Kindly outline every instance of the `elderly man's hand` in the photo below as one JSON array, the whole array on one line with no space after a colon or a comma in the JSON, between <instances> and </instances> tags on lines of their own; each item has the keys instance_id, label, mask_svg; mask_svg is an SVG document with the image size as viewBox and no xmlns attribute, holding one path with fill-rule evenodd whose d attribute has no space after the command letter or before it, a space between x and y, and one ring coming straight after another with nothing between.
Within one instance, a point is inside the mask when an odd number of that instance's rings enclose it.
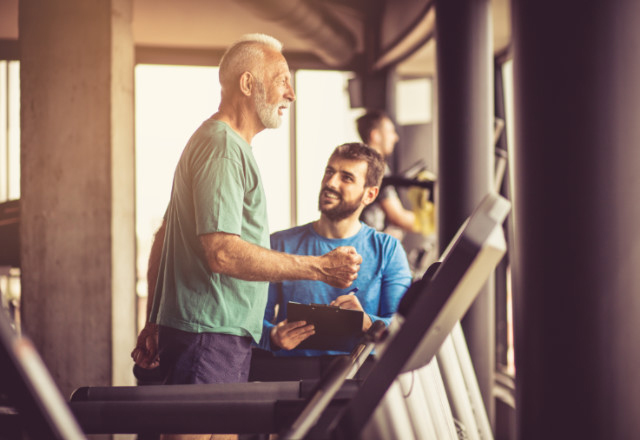
<instances>
[{"instance_id":1,"label":"elderly man's hand","mask_svg":"<svg viewBox=\"0 0 640 440\"><path fill-rule=\"evenodd\" d=\"M275 348L281 348L286 350L290 350L298 346L303 341L316 332L312 324L307 325L305 321L298 321L289 323L286 319L273 327L270 334L272 347Z\"/></svg>"},{"instance_id":2,"label":"elderly man's hand","mask_svg":"<svg viewBox=\"0 0 640 440\"><path fill-rule=\"evenodd\" d=\"M343 246L335 249L321 257L322 261L321 266L321 276L320 280L332 286L340 288L348 288L356 278L362 261L362 258L353 247L347 246Z\"/></svg>"},{"instance_id":3,"label":"elderly man's hand","mask_svg":"<svg viewBox=\"0 0 640 440\"><path fill-rule=\"evenodd\" d=\"M151 369L155 368L159 365L158 346L158 324L148 323L141 331L138 337L136 346L132 352L131 356L135 363L139 366L146 369Z\"/></svg>"}]
</instances>

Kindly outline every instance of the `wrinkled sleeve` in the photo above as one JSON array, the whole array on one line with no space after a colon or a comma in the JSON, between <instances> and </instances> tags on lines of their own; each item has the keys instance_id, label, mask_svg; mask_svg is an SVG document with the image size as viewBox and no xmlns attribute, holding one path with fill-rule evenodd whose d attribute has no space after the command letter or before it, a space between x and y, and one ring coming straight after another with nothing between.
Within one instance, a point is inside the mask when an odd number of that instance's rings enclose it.
<instances>
[{"instance_id":1,"label":"wrinkled sleeve","mask_svg":"<svg viewBox=\"0 0 640 440\"><path fill-rule=\"evenodd\" d=\"M222 157L207 161L193 176L193 192L197 235L218 232L240 235L242 230L245 179L241 164L234 160Z\"/></svg>"}]
</instances>

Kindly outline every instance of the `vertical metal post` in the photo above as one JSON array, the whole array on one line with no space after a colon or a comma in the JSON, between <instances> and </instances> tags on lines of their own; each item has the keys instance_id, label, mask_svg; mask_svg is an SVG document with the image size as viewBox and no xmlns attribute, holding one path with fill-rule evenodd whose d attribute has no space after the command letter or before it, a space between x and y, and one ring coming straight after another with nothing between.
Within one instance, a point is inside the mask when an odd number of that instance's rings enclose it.
<instances>
[{"instance_id":1,"label":"vertical metal post","mask_svg":"<svg viewBox=\"0 0 640 440\"><path fill-rule=\"evenodd\" d=\"M637 51L640 44L640 3L621 0L602 2L555 1L513 1L515 112L515 231L518 239L514 264L514 296L516 332L516 378L518 439L566 438L613 439L636 438L640 429L640 352L637 341L640 330L640 214L638 170L640 166L640 58Z\"/></svg>"},{"instance_id":2,"label":"vertical metal post","mask_svg":"<svg viewBox=\"0 0 640 440\"><path fill-rule=\"evenodd\" d=\"M89 5L82 0L61 0L55 3L36 0L19 4L21 106L21 168L20 232L22 325L50 370L61 392L66 395L82 384L107 385L132 384L130 349L135 343L135 293L134 106L133 87L134 46L131 28L133 0L112 0Z\"/></svg>"},{"instance_id":3,"label":"vertical metal post","mask_svg":"<svg viewBox=\"0 0 640 440\"><path fill-rule=\"evenodd\" d=\"M436 0L436 33L438 104L438 240L442 251L482 197L491 190L493 181L493 64L491 30L491 9L489 0ZM488 282L462 322L463 327L489 419L493 421L493 400L491 396L495 366L494 351L494 301L493 282Z\"/></svg>"},{"instance_id":4,"label":"vertical metal post","mask_svg":"<svg viewBox=\"0 0 640 440\"><path fill-rule=\"evenodd\" d=\"M298 206L297 199L298 195L297 186L297 114L296 104L294 100L290 107L289 114L290 121L289 130L289 148L290 154L289 158L290 182L290 226L293 227L298 224ZM292 86L296 91L296 72L293 70L291 77Z\"/></svg>"},{"instance_id":5,"label":"vertical metal post","mask_svg":"<svg viewBox=\"0 0 640 440\"><path fill-rule=\"evenodd\" d=\"M4 189L4 196L2 197L2 201L10 199L10 178L11 174L10 165L10 135L9 137L10 129L10 116L9 118L10 110L10 74L9 61L4 61L5 69L6 86L5 95L5 125L4 130L5 137L4 141L5 149L5 163L6 181Z\"/></svg>"}]
</instances>

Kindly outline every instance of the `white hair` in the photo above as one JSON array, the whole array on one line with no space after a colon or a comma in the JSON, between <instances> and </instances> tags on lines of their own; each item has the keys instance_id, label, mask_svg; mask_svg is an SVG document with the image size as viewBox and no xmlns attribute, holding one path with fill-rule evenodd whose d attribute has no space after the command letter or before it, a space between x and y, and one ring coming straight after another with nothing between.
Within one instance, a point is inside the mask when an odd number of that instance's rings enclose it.
<instances>
[{"instance_id":1,"label":"white hair","mask_svg":"<svg viewBox=\"0 0 640 440\"><path fill-rule=\"evenodd\" d=\"M234 43L231 47L243 42L251 42L260 43L265 45L281 53L283 46L281 42L275 38L265 34L257 33L253 33L251 34L246 34L241 37Z\"/></svg>"},{"instance_id":2,"label":"white hair","mask_svg":"<svg viewBox=\"0 0 640 440\"><path fill-rule=\"evenodd\" d=\"M273 37L264 34L256 33L244 35L229 47L221 59L219 70L219 78L222 88L229 87L246 71L251 71L261 82L264 62L265 48L271 49L278 52L282 52L282 43Z\"/></svg>"}]
</instances>

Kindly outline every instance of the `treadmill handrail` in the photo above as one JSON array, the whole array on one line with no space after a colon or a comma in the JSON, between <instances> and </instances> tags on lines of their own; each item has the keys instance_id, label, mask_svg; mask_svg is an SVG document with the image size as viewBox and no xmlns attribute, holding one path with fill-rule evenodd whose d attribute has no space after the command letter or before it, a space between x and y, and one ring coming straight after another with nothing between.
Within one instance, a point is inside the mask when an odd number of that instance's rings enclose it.
<instances>
[{"instance_id":1,"label":"treadmill handrail","mask_svg":"<svg viewBox=\"0 0 640 440\"><path fill-rule=\"evenodd\" d=\"M386 326L382 321L376 321L363 337L362 341L353 349L349 357L340 357L334 360L328 371L318 384L317 390L312 396L301 413L288 430L279 436L282 440L300 439L304 438L315 425L324 411L338 392L348 377L353 374L353 367L362 364L373 350L377 342L384 337Z\"/></svg>"}]
</instances>

